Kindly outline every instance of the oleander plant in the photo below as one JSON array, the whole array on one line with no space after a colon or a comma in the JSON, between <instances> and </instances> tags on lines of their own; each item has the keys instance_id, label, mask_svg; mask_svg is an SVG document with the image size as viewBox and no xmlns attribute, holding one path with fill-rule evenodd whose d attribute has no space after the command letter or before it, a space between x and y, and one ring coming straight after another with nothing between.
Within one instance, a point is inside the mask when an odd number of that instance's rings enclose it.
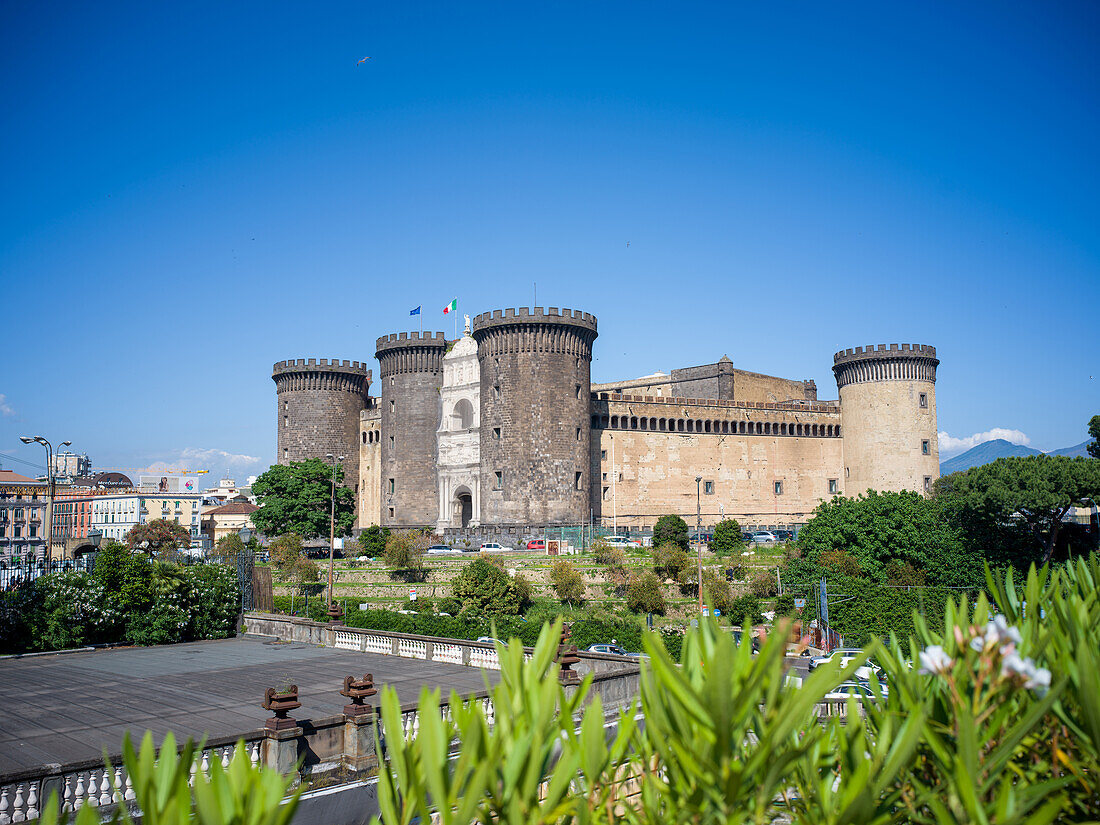
<instances>
[{"instance_id":1,"label":"oleander plant","mask_svg":"<svg viewBox=\"0 0 1100 825\"><path fill-rule=\"evenodd\" d=\"M422 693L417 737L386 737L378 790L383 825L495 823L643 823L647 825L729 823L1017 823L1088 822L1100 820L1100 558L1094 555L1057 567L1032 568L1023 582L986 573L989 598L953 601L934 628L915 615L912 639L873 643L865 649L878 666L870 675L868 696L844 700L842 713L824 697L852 676L861 663L822 665L800 683L786 674L787 631L777 626L756 655L711 620L686 635L678 664L667 653L658 635L646 636L638 700L610 716L588 677L577 688L560 686L555 658L561 624L545 626L527 663L518 639L500 647L501 680L492 690L492 709L452 695L441 714L439 691ZM402 730L397 694L385 688L381 700L382 730Z\"/></svg>"}]
</instances>

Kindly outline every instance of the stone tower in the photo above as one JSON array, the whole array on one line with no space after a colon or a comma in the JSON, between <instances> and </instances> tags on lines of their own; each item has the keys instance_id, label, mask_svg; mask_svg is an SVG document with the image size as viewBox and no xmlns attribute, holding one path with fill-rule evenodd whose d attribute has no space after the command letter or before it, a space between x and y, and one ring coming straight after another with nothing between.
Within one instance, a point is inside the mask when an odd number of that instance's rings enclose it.
<instances>
[{"instance_id":1,"label":"stone tower","mask_svg":"<svg viewBox=\"0 0 1100 825\"><path fill-rule=\"evenodd\" d=\"M273 365L272 378L276 384L278 412L277 427L277 461L281 464L312 458L323 458L328 454L344 456L344 486L357 491L359 476L359 451L360 413L369 406L368 392L373 373L359 362L333 359L298 359L279 362Z\"/></svg>"},{"instance_id":2,"label":"stone tower","mask_svg":"<svg viewBox=\"0 0 1100 825\"><path fill-rule=\"evenodd\" d=\"M364 529L369 526L381 524L381 446L380 409L376 403L361 413L360 424L358 513L357 527Z\"/></svg>"},{"instance_id":3,"label":"stone tower","mask_svg":"<svg viewBox=\"0 0 1100 825\"><path fill-rule=\"evenodd\" d=\"M590 476L590 370L593 342L597 336L597 319L589 313L553 307L497 310L476 316L471 331L477 343L480 368L480 404L481 524L578 524L588 520Z\"/></svg>"},{"instance_id":4,"label":"stone tower","mask_svg":"<svg viewBox=\"0 0 1100 825\"><path fill-rule=\"evenodd\" d=\"M377 340L376 356L380 363L381 481L381 525L392 527L421 527L435 524L438 516L437 497L436 431L440 420L440 389L442 382L442 359L447 348L443 332L390 334Z\"/></svg>"},{"instance_id":5,"label":"stone tower","mask_svg":"<svg viewBox=\"0 0 1100 825\"><path fill-rule=\"evenodd\" d=\"M844 471L843 492L851 497L870 489L882 491L912 490L930 493L932 483L939 475L935 387L937 360L935 347L915 344L893 344L848 349L835 354L833 368L840 397Z\"/></svg>"}]
</instances>

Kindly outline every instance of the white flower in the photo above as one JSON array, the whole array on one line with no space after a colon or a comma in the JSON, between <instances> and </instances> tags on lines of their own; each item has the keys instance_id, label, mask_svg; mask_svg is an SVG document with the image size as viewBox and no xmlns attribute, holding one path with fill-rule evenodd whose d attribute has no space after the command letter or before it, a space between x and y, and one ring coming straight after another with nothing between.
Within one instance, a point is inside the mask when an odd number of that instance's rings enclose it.
<instances>
[{"instance_id":1,"label":"white flower","mask_svg":"<svg viewBox=\"0 0 1100 825\"><path fill-rule=\"evenodd\" d=\"M919 659L921 666L919 673L924 674L946 674L950 669L953 664L953 660L944 650L942 646L934 645L928 647L919 653Z\"/></svg>"},{"instance_id":2,"label":"white flower","mask_svg":"<svg viewBox=\"0 0 1100 825\"><path fill-rule=\"evenodd\" d=\"M1019 656L1019 654L1012 652L1004 658L1002 666L1002 677L1023 679L1023 686L1028 689L1033 689L1042 694L1049 688L1051 680L1051 674L1048 669L1036 667L1035 663L1030 659Z\"/></svg>"},{"instance_id":3,"label":"white flower","mask_svg":"<svg viewBox=\"0 0 1100 825\"><path fill-rule=\"evenodd\" d=\"M1007 625L1007 620L1003 614L998 614L987 624L985 635L987 643L994 643L1006 646L1010 644L1018 645L1022 643L1022 636L1016 627Z\"/></svg>"}]
</instances>

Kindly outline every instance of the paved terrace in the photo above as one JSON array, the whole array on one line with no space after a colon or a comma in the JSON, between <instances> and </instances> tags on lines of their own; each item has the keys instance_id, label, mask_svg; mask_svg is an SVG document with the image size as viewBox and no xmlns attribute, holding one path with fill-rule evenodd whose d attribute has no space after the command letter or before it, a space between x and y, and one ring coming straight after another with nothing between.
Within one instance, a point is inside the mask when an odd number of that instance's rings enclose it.
<instances>
[{"instance_id":1,"label":"paved terrace","mask_svg":"<svg viewBox=\"0 0 1100 825\"><path fill-rule=\"evenodd\" d=\"M259 729L269 714L261 706L264 690L287 679L298 686L302 707L290 715L300 720L319 719L339 714L347 700L339 694L345 676L373 673L376 686L394 686L403 705L417 701L422 687L442 687L445 697L453 689L463 694L484 690L486 677L495 684L500 674L465 666L311 646L304 643L274 643L268 638L246 637L148 648L130 648L0 660L0 774L52 763L63 764L119 752L125 730L137 741L148 728L158 742L171 730L177 738L230 735Z\"/></svg>"}]
</instances>

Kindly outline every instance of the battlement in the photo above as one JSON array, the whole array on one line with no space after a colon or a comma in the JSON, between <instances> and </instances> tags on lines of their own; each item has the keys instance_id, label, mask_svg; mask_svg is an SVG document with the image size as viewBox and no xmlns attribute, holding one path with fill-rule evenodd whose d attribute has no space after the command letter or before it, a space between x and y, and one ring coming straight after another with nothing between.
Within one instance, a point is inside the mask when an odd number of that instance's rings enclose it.
<instances>
[{"instance_id":1,"label":"battlement","mask_svg":"<svg viewBox=\"0 0 1100 825\"><path fill-rule=\"evenodd\" d=\"M307 372L328 373L342 373L365 377L369 383L372 376L372 370L367 368L367 364L356 361L323 358L319 359L312 358L308 359L290 359L274 363L272 370L272 378L282 374Z\"/></svg>"},{"instance_id":2,"label":"battlement","mask_svg":"<svg viewBox=\"0 0 1100 825\"><path fill-rule=\"evenodd\" d=\"M473 333L484 329L521 324L553 324L583 327L593 332L597 331L597 318L590 313L566 308L550 307L546 308L540 307L519 307L481 313L473 319L471 327Z\"/></svg>"},{"instance_id":3,"label":"battlement","mask_svg":"<svg viewBox=\"0 0 1100 825\"><path fill-rule=\"evenodd\" d=\"M927 358L936 359L936 350L935 346L916 344L882 344L851 348L834 353L834 365L859 360L905 358Z\"/></svg>"},{"instance_id":4,"label":"battlement","mask_svg":"<svg viewBox=\"0 0 1100 825\"><path fill-rule=\"evenodd\" d=\"M376 353L406 347L437 347L444 348L446 344L445 334L441 332L401 332L379 337L376 342Z\"/></svg>"},{"instance_id":5,"label":"battlement","mask_svg":"<svg viewBox=\"0 0 1100 825\"><path fill-rule=\"evenodd\" d=\"M589 399L593 402L625 402L666 405L682 407L697 407L737 409L782 410L788 411L834 413L840 409L837 401L815 401L757 402L730 400L704 399L664 396L648 396L602 392L592 392Z\"/></svg>"}]
</instances>

